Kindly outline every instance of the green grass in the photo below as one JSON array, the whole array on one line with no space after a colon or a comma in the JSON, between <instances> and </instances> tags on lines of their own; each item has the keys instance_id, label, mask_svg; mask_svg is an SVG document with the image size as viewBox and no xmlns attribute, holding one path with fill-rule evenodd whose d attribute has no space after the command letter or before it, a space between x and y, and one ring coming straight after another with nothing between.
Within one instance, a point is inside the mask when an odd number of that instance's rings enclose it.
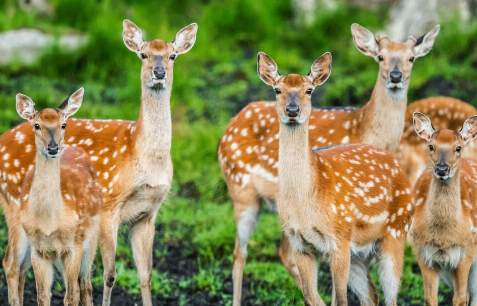
<instances>
[{"instance_id":1,"label":"green grass","mask_svg":"<svg viewBox=\"0 0 477 306\"><path fill-rule=\"evenodd\" d=\"M231 271L235 233L232 209L216 158L217 143L229 119L250 101L273 98L273 91L261 82L256 73L256 53L262 50L275 59L282 73L307 73L313 60L328 50L333 53L333 72L326 84L314 92L313 105L362 105L368 100L377 75L377 65L373 59L362 55L354 46L350 32L350 23L357 22L374 31L383 30L386 20L387 8L370 11L341 4L338 10L317 12L316 22L308 27L301 26L292 19L294 15L290 0L165 0L161 1L145 0L51 0L57 14L51 17L38 16L18 10L15 0L5 0L0 5L0 31L32 26L57 36L73 29L89 35L89 44L75 52L65 52L55 45L47 48L39 61L29 66L16 63L0 68L0 133L21 122L15 110L15 93L21 92L32 97L39 107L55 107L80 86L86 87L84 103L76 117L136 119L139 113L140 93L140 60L124 46L121 35L123 19L128 18L144 30L146 39L160 38L171 42L179 29L193 22L199 23L197 42L191 51L176 60L172 98L174 183L171 196L159 213L154 255L157 259L177 256L169 252L180 250L189 263L195 263L191 273L182 276L169 273L162 263L154 269L152 290L154 295L179 296L182 305L193 303L185 291L200 295L209 292L225 304L231 304ZM415 63L409 94L409 101L433 95L446 94L476 105L477 25L474 21L462 24L452 20L441 22L441 32L431 53ZM275 215L265 210L250 242L248 263L245 272L248 305L301 305L301 294L280 262L277 253L281 228ZM122 228L117 253L118 285L136 295L140 289L129 245L127 228ZM422 277L409 249L406 254L401 295L407 297L402 305L422 305ZM320 271L320 291L329 295L329 274L325 265ZM2 217L0 227L0 257L6 244L6 226ZM100 259L95 264L94 284L102 284ZM449 295L449 289L441 288L442 293Z\"/></svg>"}]
</instances>

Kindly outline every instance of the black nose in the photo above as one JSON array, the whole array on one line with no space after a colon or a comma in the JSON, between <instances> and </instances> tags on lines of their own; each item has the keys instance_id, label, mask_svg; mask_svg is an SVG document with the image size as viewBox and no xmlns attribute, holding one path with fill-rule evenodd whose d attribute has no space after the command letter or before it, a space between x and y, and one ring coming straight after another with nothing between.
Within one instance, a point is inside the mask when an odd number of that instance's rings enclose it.
<instances>
[{"instance_id":1,"label":"black nose","mask_svg":"<svg viewBox=\"0 0 477 306\"><path fill-rule=\"evenodd\" d=\"M56 144L52 145L48 145L48 152L50 155L54 155L58 154L58 145Z\"/></svg>"},{"instance_id":2,"label":"black nose","mask_svg":"<svg viewBox=\"0 0 477 306\"><path fill-rule=\"evenodd\" d=\"M438 174L440 176L444 176L448 174L450 169L448 165L444 164L438 164L435 169L436 174Z\"/></svg>"},{"instance_id":3,"label":"black nose","mask_svg":"<svg viewBox=\"0 0 477 306\"><path fill-rule=\"evenodd\" d=\"M292 106L291 104L286 107L286 112L287 116L291 117L295 117L298 116L299 112L299 106L295 104L293 105Z\"/></svg>"},{"instance_id":4,"label":"black nose","mask_svg":"<svg viewBox=\"0 0 477 306\"><path fill-rule=\"evenodd\" d=\"M400 83L402 80L402 74L401 72L397 70L393 70L390 74L391 82L396 83Z\"/></svg>"},{"instance_id":5,"label":"black nose","mask_svg":"<svg viewBox=\"0 0 477 306\"><path fill-rule=\"evenodd\" d=\"M164 68L160 67L155 67L153 71L156 78L159 79L164 79L166 76L166 70Z\"/></svg>"}]
</instances>

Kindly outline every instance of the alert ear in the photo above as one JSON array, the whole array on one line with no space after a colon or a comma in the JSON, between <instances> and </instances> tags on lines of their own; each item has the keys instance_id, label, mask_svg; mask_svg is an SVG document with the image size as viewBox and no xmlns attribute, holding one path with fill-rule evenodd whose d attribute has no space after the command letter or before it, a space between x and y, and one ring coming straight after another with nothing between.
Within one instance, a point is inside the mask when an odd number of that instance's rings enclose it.
<instances>
[{"instance_id":1,"label":"alert ear","mask_svg":"<svg viewBox=\"0 0 477 306\"><path fill-rule=\"evenodd\" d=\"M32 99L27 96L20 93L19 92L16 96L16 108L17 112L22 118L31 122L34 118L36 111L34 107L35 103L32 100Z\"/></svg>"},{"instance_id":2,"label":"alert ear","mask_svg":"<svg viewBox=\"0 0 477 306\"><path fill-rule=\"evenodd\" d=\"M195 44L198 27L197 23L193 23L189 25L180 30L176 35L175 39L172 43L175 51L179 54L183 54L189 51L193 46Z\"/></svg>"},{"instance_id":3,"label":"alert ear","mask_svg":"<svg viewBox=\"0 0 477 306\"><path fill-rule=\"evenodd\" d=\"M143 38L142 32L139 27L138 27L132 22L127 19L123 21L123 40L127 48L132 51L136 53L140 51L144 43Z\"/></svg>"},{"instance_id":4,"label":"alert ear","mask_svg":"<svg viewBox=\"0 0 477 306\"><path fill-rule=\"evenodd\" d=\"M81 88L76 91L66 100L61 104L58 108L63 114L66 118L68 118L75 114L79 109L82 103L82 102L84 95L84 88Z\"/></svg>"},{"instance_id":5,"label":"alert ear","mask_svg":"<svg viewBox=\"0 0 477 306\"><path fill-rule=\"evenodd\" d=\"M426 34L417 39L416 43L414 47L414 53L416 58L425 56L429 53L433 46L436 38L439 33L440 29L440 25L437 25L437 26Z\"/></svg>"},{"instance_id":6,"label":"alert ear","mask_svg":"<svg viewBox=\"0 0 477 306\"><path fill-rule=\"evenodd\" d=\"M464 145L465 145L472 140L477 137L477 115L474 115L466 120L464 123L462 128L459 133L462 137L464 141Z\"/></svg>"},{"instance_id":7,"label":"alert ear","mask_svg":"<svg viewBox=\"0 0 477 306\"><path fill-rule=\"evenodd\" d=\"M318 86L324 83L328 78L331 72L331 66L332 58L331 53L327 52L322 55L322 56L315 60L311 67L310 71L307 76L314 86Z\"/></svg>"},{"instance_id":8,"label":"alert ear","mask_svg":"<svg viewBox=\"0 0 477 306\"><path fill-rule=\"evenodd\" d=\"M375 37L369 30L362 26L356 23L351 26L351 30L354 42L359 51L366 55L373 57L377 56L379 52L379 47Z\"/></svg>"},{"instance_id":9,"label":"alert ear","mask_svg":"<svg viewBox=\"0 0 477 306\"><path fill-rule=\"evenodd\" d=\"M431 138L435 130L429 118L423 114L419 112L414 112L413 115L413 120L414 128L419 137L420 137L426 140L426 141L430 141Z\"/></svg>"},{"instance_id":10,"label":"alert ear","mask_svg":"<svg viewBox=\"0 0 477 306\"><path fill-rule=\"evenodd\" d=\"M257 70L259 75L263 82L271 86L276 85L280 77L280 73L279 73L277 65L274 60L264 53L259 51L257 58Z\"/></svg>"}]
</instances>

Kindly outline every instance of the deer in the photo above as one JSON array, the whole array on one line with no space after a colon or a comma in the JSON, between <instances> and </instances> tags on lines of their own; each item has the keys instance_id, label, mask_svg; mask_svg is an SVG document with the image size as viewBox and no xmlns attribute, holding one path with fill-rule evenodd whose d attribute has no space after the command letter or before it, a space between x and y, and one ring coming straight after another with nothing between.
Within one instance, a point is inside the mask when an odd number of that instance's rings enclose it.
<instances>
[{"instance_id":1,"label":"deer","mask_svg":"<svg viewBox=\"0 0 477 306\"><path fill-rule=\"evenodd\" d=\"M420 175L430 164L430 160L427 147L415 132L413 121L413 114L417 111L425 114L430 118L437 129L443 129L458 130L463 124L465 119L477 114L477 110L471 105L463 101L449 97L430 97L410 103L406 111L404 130L396 156L409 178L412 185L414 185ZM477 157L477 146L474 142L470 142L465 150L462 154L466 157Z\"/></svg>"},{"instance_id":2,"label":"deer","mask_svg":"<svg viewBox=\"0 0 477 306\"><path fill-rule=\"evenodd\" d=\"M433 306L438 305L438 289L439 275L449 286L454 288L453 306L477 305L477 271L476 267L477 233L477 184L477 164L474 159L463 157L463 153L467 146L477 135L477 114L466 120L460 130L441 129L436 130L428 117L421 112L414 112L413 117L415 131L418 136L426 141L431 162L431 167L422 173L414 186L415 202L415 210L410 233L412 248L419 265L423 278L426 305Z\"/></svg>"},{"instance_id":3,"label":"deer","mask_svg":"<svg viewBox=\"0 0 477 306\"><path fill-rule=\"evenodd\" d=\"M102 187L103 205L100 214L100 232L99 240L104 271L104 283L103 306L111 305L111 293L116 279L115 260L119 225L129 225L132 249L140 283L143 305L152 306L150 283L152 268L152 254L155 229L154 224L158 210L169 192L172 179L173 167L170 155L172 136L170 101L173 78L173 68L176 57L189 51L195 43L198 26L194 23L178 31L174 40L170 43L160 39L144 41L141 29L131 21L125 20L123 24L123 39L127 48L138 56L142 63L141 72L141 103L138 121L69 119L65 122L70 126L65 133L65 144L74 147L79 147L85 150L96 170L96 174ZM19 220L20 187L26 175L26 170L35 162L34 131L28 122L9 130L0 136L0 172L0 197L5 214L9 231L9 241L3 263L8 284L10 305L22 305L23 285L25 272L18 260L18 250L24 247Z\"/></svg>"},{"instance_id":4,"label":"deer","mask_svg":"<svg viewBox=\"0 0 477 306\"><path fill-rule=\"evenodd\" d=\"M439 25L418 39L411 36L405 43L391 41L384 35L374 35L367 29L354 23L351 27L354 43L360 52L375 59L379 66L378 77L371 97L367 104L360 109L350 107L340 108L315 108L311 110L309 129L310 143L313 148L334 145L354 143L364 143L385 149L392 153L396 152L404 127L404 118L407 102L407 94L412 68L415 60L429 53L439 32ZM275 110L275 102L252 102L232 118L219 142L218 151L218 159L233 205L237 231L234 253L233 278L234 306L240 305L243 273L248 253L248 242L258 221L260 198L274 207L278 190L278 155L279 125ZM279 250L279 255L285 267L289 271L296 283L300 284L298 273L288 240L282 235ZM280 95L281 90L276 87L275 92ZM313 91L309 90L306 94L311 95Z\"/></svg>"},{"instance_id":5,"label":"deer","mask_svg":"<svg viewBox=\"0 0 477 306\"><path fill-rule=\"evenodd\" d=\"M392 154L382 149L366 144L347 144L313 149L309 135L310 117L312 113L311 97L308 93L324 83L331 73L331 53L326 53L314 61L308 74L304 76L296 74L280 75L276 62L262 51L258 55L258 73L263 82L276 91L276 110L279 123L279 142L277 211L282 228L290 244L299 273L300 285L306 305L325 305L317 290L317 259L323 256L330 264L333 286L333 305L342 306L347 305L347 284L364 305L378 305L378 295L369 273L370 259L377 258L380 277L386 305L396 305L404 254L405 243L413 212L413 197L411 187L406 175ZM327 129L322 129L320 133L326 133Z\"/></svg>"},{"instance_id":6,"label":"deer","mask_svg":"<svg viewBox=\"0 0 477 306\"><path fill-rule=\"evenodd\" d=\"M91 278L91 268L96 252L99 233L99 219L103 196L94 168L86 152L78 147L64 146L66 120L77 112L81 105L85 89L80 88L67 99L56 109L49 108L39 111L35 109L33 100L22 94L16 95L16 108L19 115L34 127L36 153L34 166L28 171L21 187L20 200L20 222L31 249L27 248L19 256L24 266L29 264L30 255L35 275L38 305L49 306L51 297L51 287L53 279L53 265L63 273L66 291L64 305L78 305L80 297L82 305L93 305Z\"/></svg>"}]
</instances>

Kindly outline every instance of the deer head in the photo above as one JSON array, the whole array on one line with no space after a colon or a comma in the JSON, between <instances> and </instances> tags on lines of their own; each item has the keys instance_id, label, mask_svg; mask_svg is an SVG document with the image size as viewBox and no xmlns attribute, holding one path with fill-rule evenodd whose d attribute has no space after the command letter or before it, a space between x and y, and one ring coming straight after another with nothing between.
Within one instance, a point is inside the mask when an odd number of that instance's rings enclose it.
<instances>
[{"instance_id":1,"label":"deer head","mask_svg":"<svg viewBox=\"0 0 477 306\"><path fill-rule=\"evenodd\" d=\"M448 182L455 174L460 167L462 150L464 146L477 136L477 115L470 117L464 122L463 126L459 132L445 129L436 131L433 126L429 118L420 112L414 112L413 117L414 127L417 134L422 138L428 142L430 155L435 177L442 182Z\"/></svg>"},{"instance_id":2,"label":"deer head","mask_svg":"<svg viewBox=\"0 0 477 306\"><path fill-rule=\"evenodd\" d=\"M386 35L374 35L368 30L358 24L353 24L351 28L354 42L359 51L366 55L374 58L379 64L379 77L391 96L397 100L402 98L407 92L412 69L415 59L425 56L431 49L439 32L440 26L438 25L426 34L417 39L411 36L404 43L390 41Z\"/></svg>"},{"instance_id":3,"label":"deer head","mask_svg":"<svg viewBox=\"0 0 477 306\"><path fill-rule=\"evenodd\" d=\"M66 125L66 119L75 114L80 107L84 96L84 89L81 88L76 91L57 108L55 109L50 108L38 111L34 107L35 103L27 96L20 93L16 95L16 108L19 115L24 119L29 121L33 126L35 133L35 141L37 152L47 159L53 159L59 157L62 150Z\"/></svg>"},{"instance_id":4,"label":"deer head","mask_svg":"<svg viewBox=\"0 0 477 306\"><path fill-rule=\"evenodd\" d=\"M176 57L189 51L195 43L198 26L194 23L180 30L177 34L173 42L169 43L159 39L148 41L144 41L142 31L132 22L128 20L124 20L123 25L123 40L128 49L136 53L142 61L141 78L143 84L150 88L161 89L169 88L172 83L174 61Z\"/></svg>"},{"instance_id":5,"label":"deer head","mask_svg":"<svg viewBox=\"0 0 477 306\"><path fill-rule=\"evenodd\" d=\"M324 83L331 73L331 63L332 59L330 53L326 53L314 61L309 72L305 77L297 74L292 74L284 76L280 75L277 65L269 56L262 52L258 53L258 73L263 82L273 87L276 94L278 118L283 123L291 127L306 122L310 115L312 109L311 98L314 88Z\"/></svg>"}]
</instances>

